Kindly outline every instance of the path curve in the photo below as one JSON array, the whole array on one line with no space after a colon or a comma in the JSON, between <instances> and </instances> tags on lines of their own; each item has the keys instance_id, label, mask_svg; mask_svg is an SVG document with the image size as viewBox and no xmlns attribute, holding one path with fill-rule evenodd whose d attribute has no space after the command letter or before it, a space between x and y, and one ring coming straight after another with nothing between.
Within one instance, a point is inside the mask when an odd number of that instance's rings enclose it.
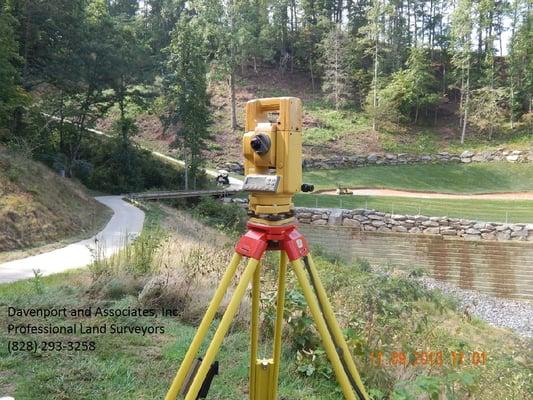
<instances>
[{"instance_id":1,"label":"path curve","mask_svg":"<svg viewBox=\"0 0 533 400\"><path fill-rule=\"evenodd\" d=\"M352 189L347 189L355 195L372 196L397 197L419 198L426 199L471 199L494 200L533 200L533 192L521 192L499 193L467 194L457 194L445 193L425 192L409 191L389 189L369 189L356 188ZM336 190L325 190L323 191L317 191L316 194L336 195Z\"/></svg>"},{"instance_id":2,"label":"path curve","mask_svg":"<svg viewBox=\"0 0 533 400\"><path fill-rule=\"evenodd\" d=\"M103 252L103 256L108 257L124 246L126 240L129 242L141 232L144 222L144 212L126 202L119 196L103 196L94 198L113 210L113 215L103 230L91 238L45 253L0 264L0 283L6 283L33 277L33 270L39 270L43 276L61 272L70 269L84 267L93 261L92 251L96 249Z\"/></svg>"}]
</instances>

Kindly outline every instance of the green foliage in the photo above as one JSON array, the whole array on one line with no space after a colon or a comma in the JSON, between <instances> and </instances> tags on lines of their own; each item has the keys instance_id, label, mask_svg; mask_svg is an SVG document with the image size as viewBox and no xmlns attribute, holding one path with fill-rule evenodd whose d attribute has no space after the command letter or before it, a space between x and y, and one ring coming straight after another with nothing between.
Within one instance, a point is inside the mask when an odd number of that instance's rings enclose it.
<instances>
[{"instance_id":1,"label":"green foliage","mask_svg":"<svg viewBox=\"0 0 533 400\"><path fill-rule=\"evenodd\" d=\"M168 103L167 114L163 119L166 130L171 130L176 136L176 144L182 152L185 165L186 190L188 186L188 174L190 173L194 179L201 161L202 150L206 148L205 141L208 137L209 111L209 98L207 92L207 56L204 39L201 33L199 22L184 15L179 20L172 34L172 40L167 50L169 57L166 67L165 82L165 97Z\"/></svg>"},{"instance_id":2,"label":"green foliage","mask_svg":"<svg viewBox=\"0 0 533 400\"><path fill-rule=\"evenodd\" d=\"M393 74L389 83L377 93L378 101L378 107L374 111L376 118L381 121L398 122L402 120L412 121L416 123L422 110L428 111L435 107L442 97L438 94L437 81L429 63L429 57L426 51L416 48L411 50L411 54L407 62L407 69L399 71ZM372 107L369 107L369 111L372 111ZM369 99L369 103L373 100Z\"/></svg>"},{"instance_id":3,"label":"green foliage","mask_svg":"<svg viewBox=\"0 0 533 400\"><path fill-rule=\"evenodd\" d=\"M43 277L42 273L38 270L34 269L33 271L34 275L31 281L32 286L35 293L40 295L44 293L44 288Z\"/></svg>"},{"instance_id":4,"label":"green foliage","mask_svg":"<svg viewBox=\"0 0 533 400\"><path fill-rule=\"evenodd\" d=\"M193 210L193 214L210 225L225 231L235 233L243 232L245 228L246 219L246 212L239 206L235 204L223 204L213 198L207 197L203 197Z\"/></svg>"},{"instance_id":5,"label":"green foliage","mask_svg":"<svg viewBox=\"0 0 533 400\"><path fill-rule=\"evenodd\" d=\"M410 400L418 397L425 394L431 400L438 400L444 398L448 400L458 400L469 396L469 388L473 386L475 382L475 378L474 373L462 371L460 372L450 372L442 376L432 376L420 375L413 381L400 382L396 384L391 398L394 400Z\"/></svg>"},{"instance_id":6,"label":"green foliage","mask_svg":"<svg viewBox=\"0 0 533 400\"><path fill-rule=\"evenodd\" d=\"M321 43L322 54L322 58L321 62L323 71L322 88L326 99L334 105L336 110L346 105L349 97L349 83L346 48L347 40L346 34L340 26L337 25L330 30Z\"/></svg>"},{"instance_id":7,"label":"green foliage","mask_svg":"<svg viewBox=\"0 0 533 400\"><path fill-rule=\"evenodd\" d=\"M155 158L150 152L138 148L132 144L125 144L120 138L114 139L101 139L85 145L82 149L81 155L87 164L81 174L75 175L90 188L109 193L119 193L136 192L151 189L178 189L183 188L183 173L176 170L176 167L165 163ZM203 183L205 178L201 175L198 179L198 185ZM129 158L129 168L123 157L125 153ZM124 151L124 145L128 145L128 150Z\"/></svg>"},{"instance_id":8,"label":"green foliage","mask_svg":"<svg viewBox=\"0 0 533 400\"><path fill-rule=\"evenodd\" d=\"M495 88L488 86L472 91L471 106L471 123L476 127L478 132L489 135L489 139L492 138L493 134L501 131L506 112L505 110L507 97L505 91L501 88Z\"/></svg>"},{"instance_id":9,"label":"green foliage","mask_svg":"<svg viewBox=\"0 0 533 400\"><path fill-rule=\"evenodd\" d=\"M15 39L15 33L13 27L16 23L9 8L0 1L0 140L2 136L2 130L13 130L10 125L13 121L15 111L28 103L28 97L20 84L20 69L21 59L18 54L18 44Z\"/></svg>"}]
</instances>

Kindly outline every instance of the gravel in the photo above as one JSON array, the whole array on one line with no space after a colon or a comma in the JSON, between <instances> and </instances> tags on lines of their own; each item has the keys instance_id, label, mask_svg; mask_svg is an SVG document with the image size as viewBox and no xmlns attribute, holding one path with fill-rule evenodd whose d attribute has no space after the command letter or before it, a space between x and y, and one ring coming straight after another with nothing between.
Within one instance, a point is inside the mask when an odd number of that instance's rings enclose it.
<instances>
[{"instance_id":1,"label":"gravel","mask_svg":"<svg viewBox=\"0 0 533 400\"><path fill-rule=\"evenodd\" d=\"M424 286L429 289L438 289L458 300L461 308L464 312L477 317L496 327L512 329L521 336L529 338L533 338L533 304L526 301L521 301L498 298L472 290L462 289L450 283L427 277L416 278Z\"/></svg>"}]
</instances>

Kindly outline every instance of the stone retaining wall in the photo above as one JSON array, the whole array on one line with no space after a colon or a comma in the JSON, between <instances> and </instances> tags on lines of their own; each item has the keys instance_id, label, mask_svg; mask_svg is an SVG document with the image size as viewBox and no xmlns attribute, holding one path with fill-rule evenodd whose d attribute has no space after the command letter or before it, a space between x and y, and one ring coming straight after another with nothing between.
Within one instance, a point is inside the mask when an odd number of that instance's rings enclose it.
<instances>
[{"instance_id":1,"label":"stone retaining wall","mask_svg":"<svg viewBox=\"0 0 533 400\"><path fill-rule=\"evenodd\" d=\"M501 148L496 150L491 150L479 152L465 151L460 154L453 154L446 152L442 152L430 155L418 155L405 153L397 154L388 153L382 154L375 153L367 155L339 156L335 156L329 159L303 159L303 167L307 169L326 169L349 168L372 165L401 165L423 163L467 163L490 162L503 162L520 163L533 162L533 150L508 150ZM218 166L235 173L243 173L243 165L239 162L232 162Z\"/></svg>"},{"instance_id":2,"label":"stone retaining wall","mask_svg":"<svg viewBox=\"0 0 533 400\"><path fill-rule=\"evenodd\" d=\"M454 218L442 217L430 217L418 215L405 215L384 213L373 210L361 209L350 210L344 209L296 208L296 216L300 224L338 226L349 227L361 231L386 233L391 232L409 234L418 234L435 235L459 238L472 241L482 240L499 241L533 241L533 224L518 224L490 223Z\"/></svg>"}]
</instances>

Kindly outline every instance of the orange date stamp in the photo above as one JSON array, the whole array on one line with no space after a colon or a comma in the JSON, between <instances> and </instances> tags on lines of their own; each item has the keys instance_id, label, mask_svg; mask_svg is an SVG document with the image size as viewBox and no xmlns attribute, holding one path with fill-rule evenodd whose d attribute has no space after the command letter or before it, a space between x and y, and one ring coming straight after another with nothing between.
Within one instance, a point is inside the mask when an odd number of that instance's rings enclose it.
<instances>
[{"instance_id":1,"label":"orange date stamp","mask_svg":"<svg viewBox=\"0 0 533 400\"><path fill-rule=\"evenodd\" d=\"M394 351L390 352L390 354L386 354L380 351L373 351L369 353L369 362L372 367L405 367L409 366L446 367L481 366L486 366L488 357L487 353L482 351L474 351L470 352L456 351L445 352L441 351L418 351L414 352Z\"/></svg>"}]
</instances>

